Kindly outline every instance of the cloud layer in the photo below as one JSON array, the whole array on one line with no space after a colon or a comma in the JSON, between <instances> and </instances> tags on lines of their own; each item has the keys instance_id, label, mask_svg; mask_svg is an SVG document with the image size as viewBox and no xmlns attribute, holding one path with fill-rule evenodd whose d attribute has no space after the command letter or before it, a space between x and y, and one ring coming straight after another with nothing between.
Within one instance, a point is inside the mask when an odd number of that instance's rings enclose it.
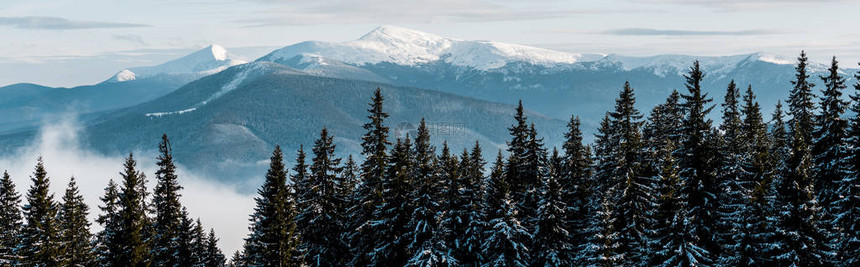
<instances>
[{"instance_id":1,"label":"cloud layer","mask_svg":"<svg viewBox=\"0 0 860 267\"><path fill-rule=\"evenodd\" d=\"M7 170L12 177L19 194L24 195L32 183L30 179L38 157L43 157L51 184L51 190L56 201L60 201L70 177L74 176L86 203L89 207L89 218L93 221L101 211L97 207L102 204L99 199L110 178L121 184L119 172L121 171L124 160L122 156L106 156L80 148L77 133L79 129L73 117L65 117L44 124L38 137L28 146L11 155L0 155L0 172ZM247 233L248 217L254 206L253 196L240 194L229 186L206 180L205 177L186 171L182 165L177 167L180 183L184 188L181 192L181 201L188 209L191 216L201 218L205 229L213 228L220 239L219 245L228 257L236 250L240 249ZM134 151L135 158L138 162L138 168L146 174L149 180L147 186L150 190L155 187L154 172L157 168L155 164L156 151ZM95 233L102 228L94 222L90 230Z\"/></svg>"},{"instance_id":2,"label":"cloud layer","mask_svg":"<svg viewBox=\"0 0 860 267\"><path fill-rule=\"evenodd\" d=\"M124 28L147 27L150 25L127 23L91 21L79 20L71 20L59 17L35 16L27 16L23 17L0 17L0 25L8 26L21 29L35 29L58 30L96 29L99 28Z\"/></svg>"}]
</instances>

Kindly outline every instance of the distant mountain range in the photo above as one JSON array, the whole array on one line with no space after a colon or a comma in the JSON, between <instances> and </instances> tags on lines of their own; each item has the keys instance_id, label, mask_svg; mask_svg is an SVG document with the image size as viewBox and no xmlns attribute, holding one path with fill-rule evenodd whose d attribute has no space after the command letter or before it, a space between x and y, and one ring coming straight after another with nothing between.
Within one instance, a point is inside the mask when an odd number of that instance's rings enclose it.
<instances>
[{"instance_id":1,"label":"distant mountain range","mask_svg":"<svg viewBox=\"0 0 860 267\"><path fill-rule=\"evenodd\" d=\"M179 59L156 66L124 69L100 84L70 88L52 88L29 84L17 84L0 88L0 113L22 115L0 117L0 152L14 149L33 136L34 128L42 118L71 110L84 114L84 136L88 146L106 153L120 153L133 149L153 149L161 132L173 137L177 159L201 170L209 170L216 179L231 180L250 170L258 171L273 145L281 144L286 151L295 151L301 144L310 145L322 127L329 127L342 153L358 153L367 107L372 91L379 86L387 99L385 108L393 116L387 121L397 135L411 131L423 116L437 132L434 138L438 146L446 139L456 151L480 141L488 154L503 149L516 102L521 98L548 146L559 145L566 120L572 115L581 115L588 138L599 120L614 104L614 100L625 81L630 81L637 95L637 105L645 115L653 105L663 101L673 89L684 90L683 73L698 59L706 73L704 88L719 103L726 86L732 78L740 85L752 85L765 111L769 112L777 100L786 98L794 72L794 59L763 53L718 57L667 55L648 57L568 53L525 46L485 41L464 41L397 27L379 27L355 41L337 43L310 41L283 47L249 63L235 57L222 47L213 45ZM810 67L814 75L823 73L826 65L815 63ZM845 69L846 77L852 79L856 69Z\"/></svg>"}]
</instances>

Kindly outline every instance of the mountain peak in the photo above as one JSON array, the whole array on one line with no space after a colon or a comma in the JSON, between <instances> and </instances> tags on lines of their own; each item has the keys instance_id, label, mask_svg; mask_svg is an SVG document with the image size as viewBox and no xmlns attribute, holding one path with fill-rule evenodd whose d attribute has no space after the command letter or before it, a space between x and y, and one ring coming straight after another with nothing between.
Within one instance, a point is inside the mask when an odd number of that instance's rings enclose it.
<instances>
[{"instance_id":1,"label":"mountain peak","mask_svg":"<svg viewBox=\"0 0 860 267\"><path fill-rule=\"evenodd\" d=\"M443 40L450 39L441 36L398 26L380 26L359 38L360 41L384 41L397 40L405 42L438 42Z\"/></svg>"},{"instance_id":2,"label":"mountain peak","mask_svg":"<svg viewBox=\"0 0 860 267\"><path fill-rule=\"evenodd\" d=\"M144 67L137 67L125 69L119 72L105 82L121 82L150 77L163 74L174 75L206 75L218 72L231 66L248 62L231 54L222 46L215 44L211 44L203 48L177 59L169 61L160 65Z\"/></svg>"}]
</instances>

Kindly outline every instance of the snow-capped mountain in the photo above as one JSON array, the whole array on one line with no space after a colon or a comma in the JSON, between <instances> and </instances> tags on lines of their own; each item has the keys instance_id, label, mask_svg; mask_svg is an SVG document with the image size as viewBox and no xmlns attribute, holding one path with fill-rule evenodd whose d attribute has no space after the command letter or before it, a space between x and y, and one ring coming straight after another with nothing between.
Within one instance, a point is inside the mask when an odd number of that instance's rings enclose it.
<instances>
[{"instance_id":1,"label":"snow-capped mountain","mask_svg":"<svg viewBox=\"0 0 860 267\"><path fill-rule=\"evenodd\" d=\"M584 57L591 58L594 56L556 51L527 46L486 41L471 41L455 39L404 28L391 26L382 26L353 41L337 43L309 41L291 45L275 51L258 60L275 62L284 61L302 55L315 55L357 65L376 64L385 62L408 66L413 66L431 63L437 61L443 61L453 65L483 70L489 70L501 68L511 62L526 62L537 65L550 66L575 63Z\"/></svg>"},{"instance_id":2,"label":"snow-capped mountain","mask_svg":"<svg viewBox=\"0 0 860 267\"><path fill-rule=\"evenodd\" d=\"M197 77L201 77L219 72L231 66L242 64L248 62L229 53L223 46L212 44L204 48L178 59L173 60L156 66L136 67L125 69L119 72L104 82L122 82L151 77L164 74L169 75L192 75Z\"/></svg>"}]
</instances>

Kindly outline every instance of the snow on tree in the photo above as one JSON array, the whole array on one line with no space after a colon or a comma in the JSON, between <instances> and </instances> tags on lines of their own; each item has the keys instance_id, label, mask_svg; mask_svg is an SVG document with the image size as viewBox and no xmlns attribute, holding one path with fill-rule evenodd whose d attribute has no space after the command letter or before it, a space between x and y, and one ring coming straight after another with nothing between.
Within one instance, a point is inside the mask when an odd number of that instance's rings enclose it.
<instances>
[{"instance_id":1,"label":"snow on tree","mask_svg":"<svg viewBox=\"0 0 860 267\"><path fill-rule=\"evenodd\" d=\"M95 262L95 258L92 253L93 249L93 239L89 228L90 224L87 217L89 208L84 202L83 196L81 195L74 178L72 177L65 192L59 213L59 219L62 243L61 250L63 254L61 257L65 266L92 266Z\"/></svg>"},{"instance_id":2,"label":"snow on tree","mask_svg":"<svg viewBox=\"0 0 860 267\"><path fill-rule=\"evenodd\" d=\"M0 265L15 265L20 259L17 253L16 248L19 242L19 235L21 231L22 216L20 206L20 194L16 191L15 186L8 173L5 170L0 178Z\"/></svg>"},{"instance_id":3,"label":"snow on tree","mask_svg":"<svg viewBox=\"0 0 860 267\"><path fill-rule=\"evenodd\" d=\"M19 247L23 265L30 266L58 266L63 264L60 248L61 244L61 230L57 215L60 207L54 200L54 195L49 192L50 180L45 169L43 159L39 157L34 173L31 177L32 184L25 197L26 203L22 206L24 224L21 234Z\"/></svg>"}]
</instances>

